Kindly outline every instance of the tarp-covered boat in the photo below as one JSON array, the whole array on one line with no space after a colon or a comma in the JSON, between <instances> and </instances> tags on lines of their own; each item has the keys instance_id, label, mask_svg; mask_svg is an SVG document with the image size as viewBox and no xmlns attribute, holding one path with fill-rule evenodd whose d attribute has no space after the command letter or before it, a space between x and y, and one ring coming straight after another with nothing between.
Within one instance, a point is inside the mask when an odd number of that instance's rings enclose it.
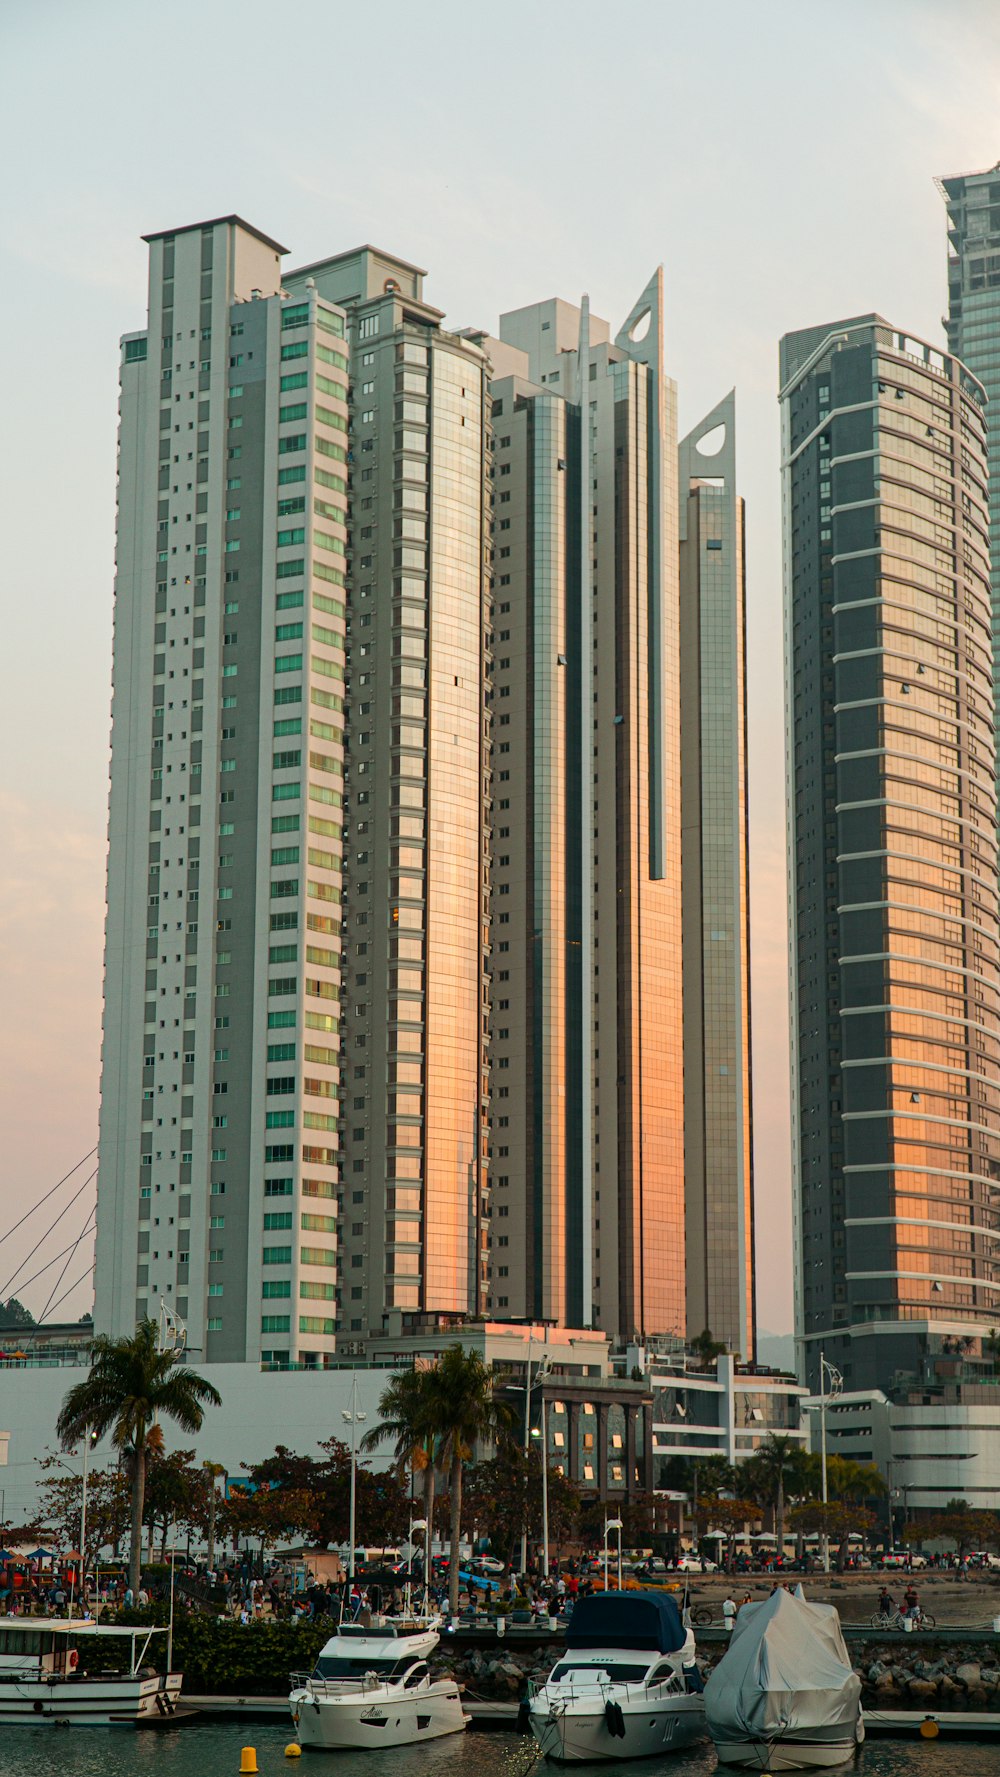
<instances>
[{"instance_id":1,"label":"tarp-covered boat","mask_svg":"<svg viewBox=\"0 0 1000 1777\"><path fill-rule=\"evenodd\" d=\"M860 1679L852 1668L836 1609L779 1589L765 1602L741 1607L727 1652L705 1684L706 1720L720 1763L769 1772L836 1767L850 1759L864 1738Z\"/></svg>"}]
</instances>

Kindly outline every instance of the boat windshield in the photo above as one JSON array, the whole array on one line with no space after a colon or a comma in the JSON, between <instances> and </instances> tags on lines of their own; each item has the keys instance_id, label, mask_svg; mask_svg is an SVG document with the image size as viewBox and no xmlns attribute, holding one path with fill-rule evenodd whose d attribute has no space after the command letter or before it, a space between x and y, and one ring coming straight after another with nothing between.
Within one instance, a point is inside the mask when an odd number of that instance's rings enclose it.
<instances>
[{"instance_id":1,"label":"boat windshield","mask_svg":"<svg viewBox=\"0 0 1000 1777\"><path fill-rule=\"evenodd\" d=\"M412 1659L400 1660L394 1657L380 1658L360 1653L355 1656L319 1656L314 1676L326 1679L340 1679L363 1678L370 1673L386 1676L398 1675L410 1665Z\"/></svg>"},{"instance_id":2,"label":"boat windshield","mask_svg":"<svg viewBox=\"0 0 1000 1777\"><path fill-rule=\"evenodd\" d=\"M569 1678L583 1678L590 1676L596 1679L608 1678L614 1682L642 1682L649 1670L648 1663L621 1662L616 1660L605 1660L584 1663L562 1662L551 1673L551 1682L562 1682Z\"/></svg>"}]
</instances>

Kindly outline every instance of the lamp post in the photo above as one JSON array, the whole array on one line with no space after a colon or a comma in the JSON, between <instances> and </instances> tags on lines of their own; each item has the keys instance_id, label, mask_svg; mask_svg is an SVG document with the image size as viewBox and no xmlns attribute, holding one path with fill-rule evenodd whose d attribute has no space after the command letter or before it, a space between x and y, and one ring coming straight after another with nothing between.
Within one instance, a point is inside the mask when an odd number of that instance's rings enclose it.
<instances>
[{"instance_id":1,"label":"lamp post","mask_svg":"<svg viewBox=\"0 0 1000 1777\"><path fill-rule=\"evenodd\" d=\"M822 1503L824 1507L824 1522L822 1534L822 1549L823 1571L828 1574L830 1570L829 1540L826 1524L825 1509L828 1503L828 1484L826 1430L826 1408L828 1403L840 1394L843 1384L841 1372L820 1351L820 1394ZM829 1385L829 1394L827 1394L827 1381Z\"/></svg>"},{"instance_id":2,"label":"lamp post","mask_svg":"<svg viewBox=\"0 0 1000 1777\"><path fill-rule=\"evenodd\" d=\"M353 1588L355 1574L356 1509L357 1455L357 1426L364 1423L367 1415L357 1409L357 1371L352 1374L352 1405L350 1411L342 1410L342 1418L351 1428L351 1468L350 1491L349 1540L349 1581Z\"/></svg>"},{"instance_id":3,"label":"lamp post","mask_svg":"<svg viewBox=\"0 0 1000 1777\"><path fill-rule=\"evenodd\" d=\"M427 1520L422 1518L416 1519L411 1518L408 1527L408 1560L406 1598L407 1610L409 1614L412 1607L411 1589L412 1585L412 1567L415 1549L414 1536L416 1532L427 1530ZM425 1592L428 1582L428 1577L425 1570L424 1580Z\"/></svg>"},{"instance_id":4,"label":"lamp post","mask_svg":"<svg viewBox=\"0 0 1000 1777\"><path fill-rule=\"evenodd\" d=\"M82 1485L79 1542L79 1569L81 1608L83 1603L85 1572L85 1545L87 1513L88 1463L90 1449L96 1443L98 1433L87 1428L84 1433L82 1455ZM67 1463L50 1451L52 1458L72 1476L74 1472ZM68 1620L72 1620L74 1599L72 1586L68 1608Z\"/></svg>"},{"instance_id":5,"label":"lamp post","mask_svg":"<svg viewBox=\"0 0 1000 1777\"><path fill-rule=\"evenodd\" d=\"M528 1455L530 1438L531 1361L533 1338L533 1327L529 1326L529 1334L526 1371L523 1451L526 1459ZM527 1519L527 1464L526 1462L524 1520L522 1528L520 1563L521 1578L526 1574L528 1530Z\"/></svg>"},{"instance_id":6,"label":"lamp post","mask_svg":"<svg viewBox=\"0 0 1000 1777\"><path fill-rule=\"evenodd\" d=\"M619 1518L605 1519L604 1524L604 1591L608 1592L609 1572L609 1532L616 1529L618 1533L618 1590L622 1588L622 1544L621 1535L623 1527L623 1521Z\"/></svg>"},{"instance_id":7,"label":"lamp post","mask_svg":"<svg viewBox=\"0 0 1000 1777\"><path fill-rule=\"evenodd\" d=\"M532 1436L540 1439L540 1450L542 1470L542 1509L543 1575L546 1581L549 1577L549 1533L547 1459L546 1404L543 1392L541 1403L541 1427L532 1429Z\"/></svg>"}]
</instances>

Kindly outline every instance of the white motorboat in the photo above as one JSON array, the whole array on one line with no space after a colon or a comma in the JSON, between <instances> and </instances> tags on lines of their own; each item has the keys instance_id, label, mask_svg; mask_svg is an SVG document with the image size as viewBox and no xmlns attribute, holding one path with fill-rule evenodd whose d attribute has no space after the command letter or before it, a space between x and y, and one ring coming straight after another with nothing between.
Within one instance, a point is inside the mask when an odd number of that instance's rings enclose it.
<instances>
[{"instance_id":1,"label":"white motorboat","mask_svg":"<svg viewBox=\"0 0 1000 1777\"><path fill-rule=\"evenodd\" d=\"M417 1743L461 1731L467 1724L456 1679L432 1676L427 1661L440 1639L434 1620L374 1618L369 1625L343 1624L323 1647L312 1675L293 1674L289 1704L301 1747L330 1750L386 1747Z\"/></svg>"},{"instance_id":2,"label":"white motorboat","mask_svg":"<svg viewBox=\"0 0 1000 1777\"><path fill-rule=\"evenodd\" d=\"M40 1620L28 1618L0 1618L0 1725L111 1726L141 1724L144 1720L174 1715L180 1696L183 1675L171 1672L164 1677L144 1665L153 1636L167 1634L168 1630L98 1625L88 1620ZM102 1671L103 1661L110 1658L109 1642L130 1642L127 1672Z\"/></svg>"},{"instance_id":3,"label":"white motorboat","mask_svg":"<svg viewBox=\"0 0 1000 1777\"><path fill-rule=\"evenodd\" d=\"M684 1627L674 1599L660 1593L621 1592L582 1598L576 1604L566 1629L566 1648L544 1684L529 1687L527 1723L544 1756L564 1763L648 1757L684 1747L705 1736L705 1708L696 1666L694 1636Z\"/></svg>"},{"instance_id":4,"label":"white motorboat","mask_svg":"<svg viewBox=\"0 0 1000 1777\"><path fill-rule=\"evenodd\" d=\"M720 1764L763 1772L834 1768L851 1760L864 1739L860 1677L853 1671L835 1607L808 1602L798 1588L795 1595L778 1588L767 1601L741 1607L727 1652L707 1680L705 1699L708 1726Z\"/></svg>"}]
</instances>

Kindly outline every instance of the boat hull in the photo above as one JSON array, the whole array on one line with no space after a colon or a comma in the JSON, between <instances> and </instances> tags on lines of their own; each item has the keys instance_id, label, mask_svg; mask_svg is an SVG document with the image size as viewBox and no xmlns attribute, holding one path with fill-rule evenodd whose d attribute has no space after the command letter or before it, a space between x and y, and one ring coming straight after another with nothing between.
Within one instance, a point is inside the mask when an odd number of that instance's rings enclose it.
<instances>
[{"instance_id":1,"label":"boat hull","mask_svg":"<svg viewBox=\"0 0 1000 1777\"><path fill-rule=\"evenodd\" d=\"M157 1677L109 1679L23 1677L16 1680L0 1678L0 1726L134 1726L147 1719L174 1715L180 1699L182 1675L172 1673L165 1679Z\"/></svg>"},{"instance_id":2,"label":"boat hull","mask_svg":"<svg viewBox=\"0 0 1000 1777\"><path fill-rule=\"evenodd\" d=\"M462 1731L467 1725L457 1685L443 1685L399 1697L321 1697L299 1692L290 1699L298 1740L304 1750L374 1749L418 1743Z\"/></svg>"},{"instance_id":3,"label":"boat hull","mask_svg":"<svg viewBox=\"0 0 1000 1777\"><path fill-rule=\"evenodd\" d=\"M796 1741L794 1737L770 1742L749 1740L726 1742L714 1741L719 1764L753 1771L774 1773L787 1771L836 1769L850 1762L863 1741L863 1729L856 1738L824 1741L815 1739Z\"/></svg>"},{"instance_id":4,"label":"boat hull","mask_svg":"<svg viewBox=\"0 0 1000 1777\"><path fill-rule=\"evenodd\" d=\"M703 1697L694 1694L641 1703L637 1700L621 1701L621 1734L613 1734L607 1718L604 1699L599 1706L589 1701L547 1703L540 1695L529 1706L529 1726L543 1756L560 1763L611 1761L649 1757L682 1748L707 1736Z\"/></svg>"}]
</instances>

